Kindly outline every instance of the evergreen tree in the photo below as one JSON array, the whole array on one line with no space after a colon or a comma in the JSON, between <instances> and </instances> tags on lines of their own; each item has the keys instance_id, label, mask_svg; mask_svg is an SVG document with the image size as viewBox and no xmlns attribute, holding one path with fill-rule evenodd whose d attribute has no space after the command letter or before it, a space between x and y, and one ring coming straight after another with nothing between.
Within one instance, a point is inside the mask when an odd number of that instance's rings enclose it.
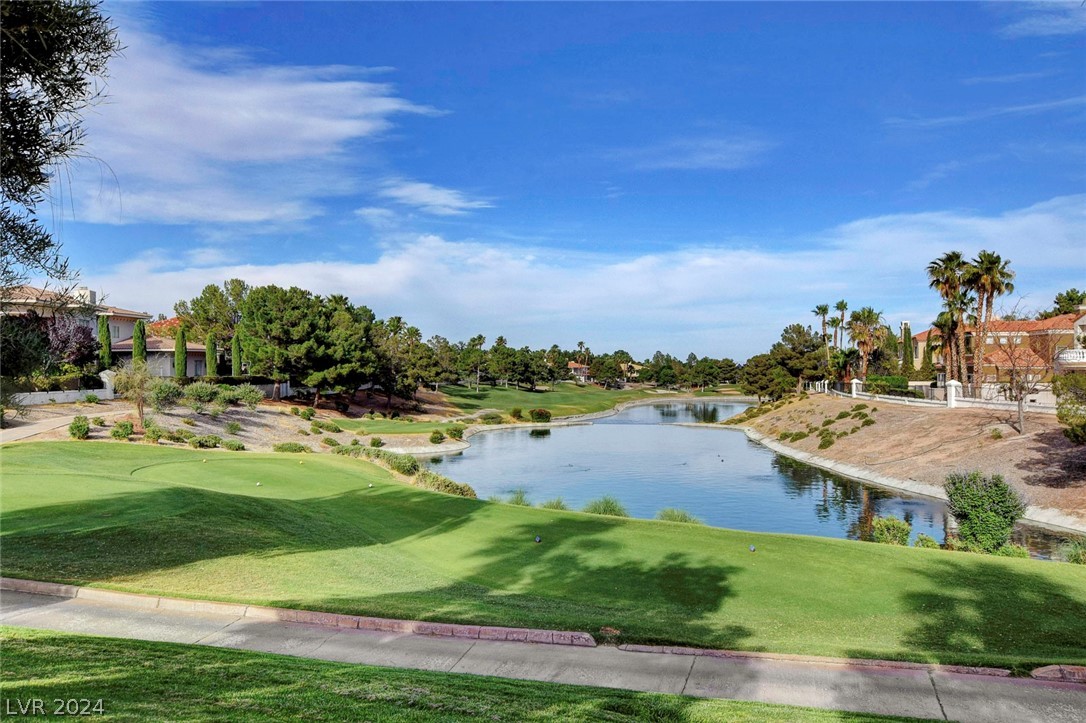
<instances>
[{"instance_id":1,"label":"evergreen tree","mask_svg":"<svg viewBox=\"0 0 1086 723\"><path fill-rule=\"evenodd\" d=\"M98 319L99 362L102 369L107 369L112 366L111 339L108 316L100 315Z\"/></svg>"},{"instance_id":2,"label":"evergreen tree","mask_svg":"<svg viewBox=\"0 0 1086 723\"><path fill-rule=\"evenodd\" d=\"M231 347L231 370L232 376L237 377L242 376L242 368L241 345L240 336L235 333L232 340Z\"/></svg>"},{"instance_id":3,"label":"evergreen tree","mask_svg":"<svg viewBox=\"0 0 1086 723\"><path fill-rule=\"evenodd\" d=\"M174 363L174 376L177 378L184 378L187 374L187 342L185 330L183 326L179 326L176 333L175 340Z\"/></svg>"},{"instance_id":4,"label":"evergreen tree","mask_svg":"<svg viewBox=\"0 0 1086 723\"><path fill-rule=\"evenodd\" d=\"M933 355L931 337L930 332L925 345L921 367L917 374L919 380L928 381L934 380L936 374L933 359Z\"/></svg>"},{"instance_id":5,"label":"evergreen tree","mask_svg":"<svg viewBox=\"0 0 1086 723\"><path fill-rule=\"evenodd\" d=\"M205 352L206 367L205 374L208 376L217 376L217 348L215 336L209 333L206 341Z\"/></svg>"},{"instance_id":6,"label":"evergreen tree","mask_svg":"<svg viewBox=\"0 0 1086 723\"><path fill-rule=\"evenodd\" d=\"M914 378L916 375L911 329L909 324L906 321L902 326L901 338L902 350L902 373L910 379Z\"/></svg>"},{"instance_id":7,"label":"evergreen tree","mask_svg":"<svg viewBox=\"0 0 1086 723\"><path fill-rule=\"evenodd\" d=\"M147 352L145 321L139 319L135 324L133 334L133 347L132 351L133 357L133 362L146 362Z\"/></svg>"}]
</instances>

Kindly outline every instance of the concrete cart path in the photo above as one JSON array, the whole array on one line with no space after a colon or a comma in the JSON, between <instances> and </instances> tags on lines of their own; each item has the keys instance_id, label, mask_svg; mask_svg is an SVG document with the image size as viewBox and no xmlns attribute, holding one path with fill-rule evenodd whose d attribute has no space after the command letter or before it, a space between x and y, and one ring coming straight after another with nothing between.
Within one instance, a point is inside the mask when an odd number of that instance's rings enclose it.
<instances>
[{"instance_id":1,"label":"concrete cart path","mask_svg":"<svg viewBox=\"0 0 1086 723\"><path fill-rule=\"evenodd\" d=\"M593 648L387 633L243 617L231 614L187 612L9 591L0 594L0 624L133 639L207 645L353 663L671 693L927 718L991 723L1078 722L1086 719L1086 685L946 672L938 670L875 668L849 665L743 658L727 658L627 651L605 646Z\"/></svg>"},{"instance_id":2,"label":"concrete cart path","mask_svg":"<svg viewBox=\"0 0 1086 723\"><path fill-rule=\"evenodd\" d=\"M120 410L98 412L91 407L86 412L76 415L49 418L30 423L21 423L16 426L0 429L0 444L12 442L30 438L42 433L67 426L78 416L86 416L90 418L100 416L104 418L120 416L131 414L132 410L127 408Z\"/></svg>"}]
</instances>

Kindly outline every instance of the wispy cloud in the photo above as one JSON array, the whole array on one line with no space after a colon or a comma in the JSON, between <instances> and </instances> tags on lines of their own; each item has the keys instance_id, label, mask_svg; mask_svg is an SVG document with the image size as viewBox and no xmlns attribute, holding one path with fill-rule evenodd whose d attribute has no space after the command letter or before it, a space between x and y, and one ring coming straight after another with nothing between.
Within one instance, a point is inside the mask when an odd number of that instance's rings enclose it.
<instances>
[{"instance_id":1,"label":"wispy cloud","mask_svg":"<svg viewBox=\"0 0 1086 723\"><path fill-rule=\"evenodd\" d=\"M402 179L388 179L378 193L378 195L404 205L414 207L429 214L442 216L461 215L473 210L493 207L489 200L471 198L462 192L454 189L444 188L427 183Z\"/></svg>"},{"instance_id":2,"label":"wispy cloud","mask_svg":"<svg viewBox=\"0 0 1086 723\"><path fill-rule=\"evenodd\" d=\"M846 298L852 306L874 305L893 323L907 317L917 328L938 313L938 298L927 288L924 265L950 248L972 255L983 248L996 250L1013 263L1019 288L1044 299L1078 282L1082 267L1081 240L1086 234L1086 197L1079 194L989 216L960 210L869 217L789 240L786 249L708 245L648 254L562 252L504 244L448 240L434 235L414 235L404 242L387 244L375 260L223 265L197 268L168 252L150 252L126 263L108 275L87 278L88 283L108 291L117 304L155 312L168 310L177 299L195 296L206 284L237 276L253 284L298 284L322 294L344 293L383 316L399 314L425 331L463 340L480 331L490 338L503 333L515 344L573 346L579 338L600 349L626 348L637 357L649 356L657 347L676 353L692 352L743 359L770 346L787 323L810 320L811 305ZM479 293L451 294L453 289L474 289ZM507 300L516 298L516 313L511 313Z\"/></svg>"},{"instance_id":3,"label":"wispy cloud","mask_svg":"<svg viewBox=\"0 0 1086 723\"><path fill-rule=\"evenodd\" d=\"M1035 2L1023 4L1009 4L1018 10L1018 18L1004 27L1001 32L1004 36L1012 37L1067 35L1086 32L1086 10L1083 6L1081 0L1073 0L1061 2Z\"/></svg>"},{"instance_id":4,"label":"wispy cloud","mask_svg":"<svg viewBox=\"0 0 1086 723\"><path fill-rule=\"evenodd\" d=\"M89 154L108 161L110 172L101 192L95 183L79 184L96 190L76 199L79 220L103 223L161 222L178 224L209 222L285 222L305 220L321 213L321 199L349 192L356 186L346 150L364 156L358 142L374 142L391 127L397 114L439 114L435 109L400 98L391 84L372 81L373 72L389 72L386 68L283 66L260 65L237 49L178 47L147 30L140 22L122 12L117 15L126 48L124 56L111 63L108 100L86 118ZM93 178L101 173L95 165L81 172Z\"/></svg>"},{"instance_id":5,"label":"wispy cloud","mask_svg":"<svg viewBox=\"0 0 1086 723\"><path fill-rule=\"evenodd\" d=\"M398 218L396 213L389 209L378 207L365 207L354 210L354 215L375 229L380 230L385 230L396 227L398 222Z\"/></svg>"},{"instance_id":6,"label":"wispy cloud","mask_svg":"<svg viewBox=\"0 0 1086 723\"><path fill-rule=\"evenodd\" d=\"M743 135L676 138L643 147L623 149L612 152L611 157L629 164L637 170L736 170L754 166L763 161L766 154L778 145L774 142L754 134Z\"/></svg>"},{"instance_id":7,"label":"wispy cloud","mask_svg":"<svg viewBox=\"0 0 1086 723\"><path fill-rule=\"evenodd\" d=\"M890 126L912 128L934 128L958 125L997 118L1033 115L1079 107L1086 105L1086 94L1063 99L1027 104L1005 106L985 109L964 114L935 117L894 117L886 119L884 123Z\"/></svg>"},{"instance_id":8,"label":"wispy cloud","mask_svg":"<svg viewBox=\"0 0 1086 723\"><path fill-rule=\"evenodd\" d=\"M1003 84L1007 84L1023 82L1051 77L1057 73L1051 70L1045 71L1025 72L1001 75L979 76L965 78L960 81L962 85Z\"/></svg>"}]
</instances>

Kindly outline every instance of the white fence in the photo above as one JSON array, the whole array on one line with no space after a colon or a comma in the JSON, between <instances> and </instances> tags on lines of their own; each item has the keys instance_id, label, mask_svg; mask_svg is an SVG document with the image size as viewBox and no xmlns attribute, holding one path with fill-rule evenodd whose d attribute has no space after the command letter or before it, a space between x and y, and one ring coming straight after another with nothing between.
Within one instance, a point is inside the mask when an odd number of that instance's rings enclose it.
<instances>
[{"instance_id":1,"label":"white fence","mask_svg":"<svg viewBox=\"0 0 1086 723\"><path fill-rule=\"evenodd\" d=\"M1006 411L1017 411L1019 405L1016 401L991 398L971 398L962 396L962 384L955 382L948 382L945 401L888 395L869 394L863 391L864 381L855 378L848 387L850 391L842 391L834 389L825 382L813 382L807 384L807 392L824 392L840 397L861 399L910 406L953 408L976 408ZM1046 398L1039 398L1039 395L1031 395L1023 407L1024 411L1049 414L1056 414L1056 406Z\"/></svg>"}]
</instances>

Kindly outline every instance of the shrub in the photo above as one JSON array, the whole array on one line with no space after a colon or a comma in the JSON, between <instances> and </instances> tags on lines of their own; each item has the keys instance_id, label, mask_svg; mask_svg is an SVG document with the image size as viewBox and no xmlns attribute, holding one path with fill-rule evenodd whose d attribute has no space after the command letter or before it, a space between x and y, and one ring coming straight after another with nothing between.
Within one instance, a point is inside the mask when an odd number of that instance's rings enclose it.
<instances>
[{"instance_id":1,"label":"shrub","mask_svg":"<svg viewBox=\"0 0 1086 723\"><path fill-rule=\"evenodd\" d=\"M408 476L413 476L419 472L420 466L417 459L409 455L399 454L372 448L361 448L339 447L335 452L356 456L363 454L370 459L375 459L383 462L392 470Z\"/></svg>"},{"instance_id":2,"label":"shrub","mask_svg":"<svg viewBox=\"0 0 1086 723\"><path fill-rule=\"evenodd\" d=\"M877 422L871 418L865 418L861 423L860 427L866 427L874 425Z\"/></svg>"},{"instance_id":3,"label":"shrub","mask_svg":"<svg viewBox=\"0 0 1086 723\"><path fill-rule=\"evenodd\" d=\"M1060 553L1064 561L1070 563L1075 564L1086 565L1086 539L1082 538L1078 538L1066 541L1060 548Z\"/></svg>"},{"instance_id":4,"label":"shrub","mask_svg":"<svg viewBox=\"0 0 1086 723\"><path fill-rule=\"evenodd\" d=\"M300 410L299 415L302 419L308 421L312 420L315 416L317 412L311 407L307 407Z\"/></svg>"},{"instance_id":5,"label":"shrub","mask_svg":"<svg viewBox=\"0 0 1086 723\"><path fill-rule=\"evenodd\" d=\"M919 533L914 543L914 547L934 549L941 549L939 543L932 537L923 533Z\"/></svg>"},{"instance_id":6,"label":"shrub","mask_svg":"<svg viewBox=\"0 0 1086 723\"><path fill-rule=\"evenodd\" d=\"M118 421L110 433L111 437L121 440L127 441L134 431L132 422L128 421Z\"/></svg>"},{"instance_id":7,"label":"shrub","mask_svg":"<svg viewBox=\"0 0 1086 723\"><path fill-rule=\"evenodd\" d=\"M778 441L786 441L791 439L792 433L787 431L778 434Z\"/></svg>"},{"instance_id":8,"label":"shrub","mask_svg":"<svg viewBox=\"0 0 1086 723\"><path fill-rule=\"evenodd\" d=\"M84 440L89 437L90 425L87 416L78 416L73 419L68 428L70 436L75 439Z\"/></svg>"},{"instance_id":9,"label":"shrub","mask_svg":"<svg viewBox=\"0 0 1086 723\"><path fill-rule=\"evenodd\" d=\"M480 419L483 424L499 424L503 421L501 413L491 412L481 416Z\"/></svg>"},{"instance_id":10,"label":"shrub","mask_svg":"<svg viewBox=\"0 0 1086 723\"><path fill-rule=\"evenodd\" d=\"M310 436L310 432L304 429L298 429L297 432L299 435L306 436Z\"/></svg>"},{"instance_id":11,"label":"shrub","mask_svg":"<svg viewBox=\"0 0 1086 723\"><path fill-rule=\"evenodd\" d=\"M214 385L203 381L199 381L188 385L184 388L182 397L187 403L191 404L196 403L209 404L217 399L219 394L219 389Z\"/></svg>"},{"instance_id":12,"label":"shrub","mask_svg":"<svg viewBox=\"0 0 1086 723\"><path fill-rule=\"evenodd\" d=\"M216 448L220 446L223 440L217 435L206 435L204 436L195 436L188 440L188 444L194 448L201 449Z\"/></svg>"},{"instance_id":13,"label":"shrub","mask_svg":"<svg viewBox=\"0 0 1086 723\"><path fill-rule=\"evenodd\" d=\"M1086 444L1086 423L1072 425L1062 430L1064 435L1075 445L1081 445Z\"/></svg>"},{"instance_id":14,"label":"shrub","mask_svg":"<svg viewBox=\"0 0 1086 723\"><path fill-rule=\"evenodd\" d=\"M309 429L310 433L318 435L323 431L322 427L316 422L312 422Z\"/></svg>"},{"instance_id":15,"label":"shrub","mask_svg":"<svg viewBox=\"0 0 1086 723\"><path fill-rule=\"evenodd\" d=\"M339 433L343 431L334 421L313 420L311 423L311 429L315 432L325 431L332 433Z\"/></svg>"},{"instance_id":16,"label":"shrub","mask_svg":"<svg viewBox=\"0 0 1086 723\"><path fill-rule=\"evenodd\" d=\"M308 446L294 442L286 442L273 445L273 451L284 453L307 453L312 451Z\"/></svg>"},{"instance_id":17,"label":"shrub","mask_svg":"<svg viewBox=\"0 0 1086 723\"><path fill-rule=\"evenodd\" d=\"M853 419L863 420L864 419L868 419L869 415L865 412L861 411L858 411L851 414Z\"/></svg>"},{"instance_id":18,"label":"shrub","mask_svg":"<svg viewBox=\"0 0 1086 723\"><path fill-rule=\"evenodd\" d=\"M889 390L893 389L900 390L908 390L908 379L904 376L891 376L869 375L865 381L867 389L871 390L873 384L885 390ZM885 392L871 392L874 393L886 393Z\"/></svg>"},{"instance_id":19,"label":"shrub","mask_svg":"<svg viewBox=\"0 0 1086 723\"><path fill-rule=\"evenodd\" d=\"M864 403L858 403L852 407L851 411L856 412L866 409L869 406Z\"/></svg>"},{"instance_id":20,"label":"shrub","mask_svg":"<svg viewBox=\"0 0 1086 723\"><path fill-rule=\"evenodd\" d=\"M299 416L300 411L298 407L294 406L290 406L290 412L292 415Z\"/></svg>"},{"instance_id":21,"label":"shrub","mask_svg":"<svg viewBox=\"0 0 1086 723\"><path fill-rule=\"evenodd\" d=\"M702 521L684 510L673 508L665 508L657 514L656 519L664 521L695 524L704 524Z\"/></svg>"},{"instance_id":22,"label":"shrub","mask_svg":"<svg viewBox=\"0 0 1086 723\"><path fill-rule=\"evenodd\" d=\"M818 449L826 449L832 446L835 441L834 437L823 436L825 437L821 437Z\"/></svg>"},{"instance_id":23,"label":"shrub","mask_svg":"<svg viewBox=\"0 0 1086 723\"><path fill-rule=\"evenodd\" d=\"M170 441L180 443L184 443L196 436L193 432L183 429L178 429L171 432L166 432L163 436Z\"/></svg>"},{"instance_id":24,"label":"shrub","mask_svg":"<svg viewBox=\"0 0 1086 723\"><path fill-rule=\"evenodd\" d=\"M567 510L569 509L560 496L556 498L543 502L540 506L545 509L556 510Z\"/></svg>"},{"instance_id":25,"label":"shrub","mask_svg":"<svg viewBox=\"0 0 1086 723\"><path fill-rule=\"evenodd\" d=\"M836 437L838 439L848 436L849 432L847 431L842 430L842 431L837 432Z\"/></svg>"},{"instance_id":26,"label":"shrub","mask_svg":"<svg viewBox=\"0 0 1086 723\"><path fill-rule=\"evenodd\" d=\"M429 441L433 444L438 444L442 443L445 439L445 435L439 430L433 430L429 437Z\"/></svg>"},{"instance_id":27,"label":"shrub","mask_svg":"<svg viewBox=\"0 0 1086 723\"><path fill-rule=\"evenodd\" d=\"M239 387L222 384L215 385L216 391L216 395L215 400L225 406L238 403L240 396Z\"/></svg>"},{"instance_id":28,"label":"shrub","mask_svg":"<svg viewBox=\"0 0 1086 723\"><path fill-rule=\"evenodd\" d=\"M417 486L436 491L460 496L476 500L477 496L473 488L466 484L456 482L448 478L428 470L421 470L415 477L414 482Z\"/></svg>"},{"instance_id":29,"label":"shrub","mask_svg":"<svg viewBox=\"0 0 1086 723\"><path fill-rule=\"evenodd\" d=\"M340 445L339 441L332 437L325 437L321 440L321 444L330 447L339 447Z\"/></svg>"},{"instance_id":30,"label":"shrub","mask_svg":"<svg viewBox=\"0 0 1086 723\"><path fill-rule=\"evenodd\" d=\"M532 422L541 423L550 422L552 416L549 410L542 408L529 410L529 416Z\"/></svg>"},{"instance_id":31,"label":"shrub","mask_svg":"<svg viewBox=\"0 0 1086 723\"><path fill-rule=\"evenodd\" d=\"M245 446L241 441L237 440L225 440L221 445L226 449L232 451L245 451Z\"/></svg>"},{"instance_id":32,"label":"shrub","mask_svg":"<svg viewBox=\"0 0 1086 723\"><path fill-rule=\"evenodd\" d=\"M907 546L911 532L911 524L892 516L888 517L877 517L874 521L872 527L872 540L878 543Z\"/></svg>"},{"instance_id":33,"label":"shrub","mask_svg":"<svg viewBox=\"0 0 1086 723\"><path fill-rule=\"evenodd\" d=\"M810 435L806 432L801 432L797 432L793 433L791 442L796 442L806 438Z\"/></svg>"},{"instance_id":34,"label":"shrub","mask_svg":"<svg viewBox=\"0 0 1086 723\"><path fill-rule=\"evenodd\" d=\"M225 433L232 435L236 435L240 433L241 429L242 429L240 423L233 421L229 421L224 425L224 429Z\"/></svg>"},{"instance_id":35,"label":"shrub","mask_svg":"<svg viewBox=\"0 0 1086 723\"><path fill-rule=\"evenodd\" d=\"M990 438L993 440L999 440L1003 438L1003 435L1000 429L996 428L992 428L990 432Z\"/></svg>"},{"instance_id":36,"label":"shrub","mask_svg":"<svg viewBox=\"0 0 1086 723\"><path fill-rule=\"evenodd\" d=\"M264 400L265 396L263 391L257 387L251 384L242 384L235 388L236 403L240 403L250 410L254 409Z\"/></svg>"},{"instance_id":37,"label":"shrub","mask_svg":"<svg viewBox=\"0 0 1086 723\"><path fill-rule=\"evenodd\" d=\"M187 418L182 418L180 421L184 424L188 426L194 426L196 423L194 419L185 417Z\"/></svg>"},{"instance_id":38,"label":"shrub","mask_svg":"<svg viewBox=\"0 0 1086 723\"><path fill-rule=\"evenodd\" d=\"M379 437L375 437L370 438L369 445L372 448L379 448L384 446L383 440Z\"/></svg>"},{"instance_id":39,"label":"shrub","mask_svg":"<svg viewBox=\"0 0 1086 723\"><path fill-rule=\"evenodd\" d=\"M447 433L450 438L457 440L462 440L465 432L465 427L461 425L455 425L447 428Z\"/></svg>"},{"instance_id":40,"label":"shrub","mask_svg":"<svg viewBox=\"0 0 1086 723\"><path fill-rule=\"evenodd\" d=\"M967 474L953 473L947 476L945 486L948 499L948 508L958 522L958 535L965 544L991 554L1008 543L1014 525L1025 511L1025 504L1020 495L1007 484L1001 475L985 476L977 470Z\"/></svg>"},{"instance_id":41,"label":"shrub","mask_svg":"<svg viewBox=\"0 0 1086 723\"><path fill-rule=\"evenodd\" d=\"M828 419L824 419L821 425L824 428L829 426L835 423L837 419L829 418Z\"/></svg>"},{"instance_id":42,"label":"shrub","mask_svg":"<svg viewBox=\"0 0 1086 723\"><path fill-rule=\"evenodd\" d=\"M841 420L849 417L851 413L852 412L846 411L842 411L837 414L836 418L837 420Z\"/></svg>"},{"instance_id":43,"label":"shrub","mask_svg":"<svg viewBox=\"0 0 1086 723\"><path fill-rule=\"evenodd\" d=\"M583 509L584 512L592 514L619 517L628 517L629 515L621 503L615 498L611 496L605 496L597 500L590 501Z\"/></svg>"},{"instance_id":44,"label":"shrub","mask_svg":"<svg viewBox=\"0 0 1086 723\"><path fill-rule=\"evenodd\" d=\"M532 504L528 498L527 491L522 488L518 488L513 490L509 497L508 502L509 504L523 506L530 506Z\"/></svg>"},{"instance_id":45,"label":"shrub","mask_svg":"<svg viewBox=\"0 0 1086 723\"><path fill-rule=\"evenodd\" d=\"M150 444L158 444L161 439L165 436L165 431L155 426L145 426L143 437L143 441Z\"/></svg>"},{"instance_id":46,"label":"shrub","mask_svg":"<svg viewBox=\"0 0 1086 723\"><path fill-rule=\"evenodd\" d=\"M168 379L158 379L150 385L149 401L152 407L155 411L160 413L166 409L176 406L181 399L183 394L183 390L175 381Z\"/></svg>"},{"instance_id":47,"label":"shrub","mask_svg":"<svg viewBox=\"0 0 1086 723\"><path fill-rule=\"evenodd\" d=\"M1014 543L1008 542L995 550L993 554L997 556L1020 558L1029 558L1029 552L1026 547Z\"/></svg>"},{"instance_id":48,"label":"shrub","mask_svg":"<svg viewBox=\"0 0 1086 723\"><path fill-rule=\"evenodd\" d=\"M510 410L510 417L516 420L521 420L523 416L522 408L518 407L515 407Z\"/></svg>"},{"instance_id":49,"label":"shrub","mask_svg":"<svg viewBox=\"0 0 1086 723\"><path fill-rule=\"evenodd\" d=\"M91 419L93 424L98 427L102 427L106 426L106 422L104 418L100 416L98 416Z\"/></svg>"},{"instance_id":50,"label":"shrub","mask_svg":"<svg viewBox=\"0 0 1086 723\"><path fill-rule=\"evenodd\" d=\"M89 394L84 395L82 402L89 404L97 404L100 398L96 394L89 393Z\"/></svg>"}]
</instances>

